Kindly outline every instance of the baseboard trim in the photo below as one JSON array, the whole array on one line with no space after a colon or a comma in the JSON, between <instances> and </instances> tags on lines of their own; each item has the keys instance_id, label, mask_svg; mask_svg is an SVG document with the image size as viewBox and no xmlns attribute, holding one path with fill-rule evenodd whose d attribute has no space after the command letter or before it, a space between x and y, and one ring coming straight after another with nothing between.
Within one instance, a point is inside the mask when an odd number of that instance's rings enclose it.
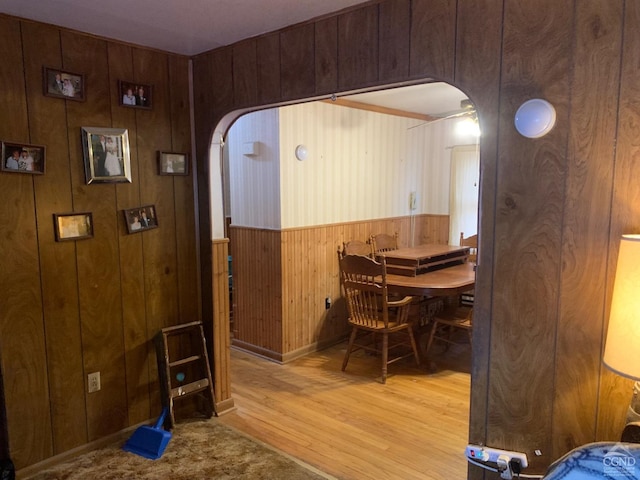
<instances>
[{"instance_id":1,"label":"baseboard trim","mask_svg":"<svg viewBox=\"0 0 640 480\"><path fill-rule=\"evenodd\" d=\"M285 364L313 352L320 351L343 341L348 337L347 333L339 336L310 344L290 352L284 353L275 352L237 339L232 340L231 348L249 353L281 364Z\"/></svg>"}]
</instances>

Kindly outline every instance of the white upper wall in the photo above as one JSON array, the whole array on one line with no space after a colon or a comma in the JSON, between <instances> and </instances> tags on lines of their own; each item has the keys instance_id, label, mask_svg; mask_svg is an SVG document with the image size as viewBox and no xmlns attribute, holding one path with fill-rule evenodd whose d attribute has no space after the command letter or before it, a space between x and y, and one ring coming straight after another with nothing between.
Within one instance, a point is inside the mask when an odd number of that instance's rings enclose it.
<instances>
[{"instance_id":1,"label":"white upper wall","mask_svg":"<svg viewBox=\"0 0 640 480\"><path fill-rule=\"evenodd\" d=\"M231 213L233 225L280 229L419 214L448 214L451 146L474 143L473 138L457 138L454 131L455 119L425 123L418 120L344 107L324 102L312 102L252 113L240 118L233 126L228 136ZM255 156L242 155L242 147L249 142L256 142L259 150ZM301 144L307 147L308 158L302 162L295 158L295 148ZM412 212L409 208L409 194L416 191L418 207Z\"/></svg>"},{"instance_id":2,"label":"white upper wall","mask_svg":"<svg viewBox=\"0 0 640 480\"><path fill-rule=\"evenodd\" d=\"M229 154L229 184L230 212L233 225L273 229L281 229L280 200L280 150L278 138L279 122L278 109L270 109L250 113L239 118L232 127L226 141ZM255 154L245 154L251 147L255 147Z\"/></svg>"}]
</instances>

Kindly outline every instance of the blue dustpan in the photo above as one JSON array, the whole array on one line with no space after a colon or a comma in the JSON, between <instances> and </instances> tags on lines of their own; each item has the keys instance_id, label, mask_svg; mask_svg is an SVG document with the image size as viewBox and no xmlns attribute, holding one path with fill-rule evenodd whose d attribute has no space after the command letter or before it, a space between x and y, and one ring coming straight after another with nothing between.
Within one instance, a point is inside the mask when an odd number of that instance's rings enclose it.
<instances>
[{"instance_id":1,"label":"blue dustpan","mask_svg":"<svg viewBox=\"0 0 640 480\"><path fill-rule=\"evenodd\" d=\"M172 435L170 431L165 431L162 426L169 409L165 407L154 426L140 426L127 441L122 448L126 451L142 456L146 458L155 460L161 457Z\"/></svg>"}]
</instances>

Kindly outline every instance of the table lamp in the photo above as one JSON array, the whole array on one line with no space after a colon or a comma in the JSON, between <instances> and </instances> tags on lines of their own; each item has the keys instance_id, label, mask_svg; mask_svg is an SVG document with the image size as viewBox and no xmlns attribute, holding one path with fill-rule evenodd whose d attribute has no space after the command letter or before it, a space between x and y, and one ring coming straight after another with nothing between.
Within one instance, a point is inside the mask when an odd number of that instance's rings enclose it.
<instances>
[{"instance_id":1,"label":"table lamp","mask_svg":"<svg viewBox=\"0 0 640 480\"><path fill-rule=\"evenodd\" d=\"M603 362L605 366L619 375L635 380L632 398L627 413L627 423L640 420L640 249L640 235L623 235L621 239L614 285L612 301Z\"/></svg>"}]
</instances>

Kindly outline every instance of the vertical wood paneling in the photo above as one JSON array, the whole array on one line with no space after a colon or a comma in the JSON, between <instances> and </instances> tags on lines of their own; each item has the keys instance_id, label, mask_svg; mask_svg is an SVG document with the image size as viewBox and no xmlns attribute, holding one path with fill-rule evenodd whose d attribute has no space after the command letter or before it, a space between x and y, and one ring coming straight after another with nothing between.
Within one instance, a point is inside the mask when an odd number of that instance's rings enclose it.
<instances>
[{"instance_id":1,"label":"vertical wood paneling","mask_svg":"<svg viewBox=\"0 0 640 480\"><path fill-rule=\"evenodd\" d=\"M337 17L331 17L314 23L315 31L315 86L317 94L335 92L338 87L338 24Z\"/></svg>"},{"instance_id":2,"label":"vertical wood paneling","mask_svg":"<svg viewBox=\"0 0 640 480\"><path fill-rule=\"evenodd\" d=\"M46 146L46 176L34 178L37 219L39 227L38 242L40 256L44 317L45 321L44 328L46 341L54 454L79 446L87 441L87 430L79 315L77 310L78 298L77 268L74 243L55 243L52 218L53 213L73 211L69 170L69 149L66 136L66 102L42 96L42 65L61 66L60 34L56 28L39 28L38 24L25 23L21 26L23 30L23 49L29 95L30 129L31 141Z\"/></svg>"},{"instance_id":3,"label":"vertical wood paneling","mask_svg":"<svg viewBox=\"0 0 640 480\"><path fill-rule=\"evenodd\" d=\"M87 94L87 102L68 105L69 144L74 146L70 152L70 166L73 195L73 206L75 211L89 211L93 212L94 236L90 241L76 241L78 269L79 301L85 375L92 372L101 372L101 391L86 395L88 435L90 441L118 431L127 425L125 367L123 358L121 284L121 276L118 247L118 224L115 212L116 204L116 186L111 184L85 186L80 139L80 126L111 126L109 73L107 59L107 45L105 41L62 31L63 64L72 71L86 72L86 81L91 82L92 88Z\"/></svg>"},{"instance_id":4,"label":"vertical wood paneling","mask_svg":"<svg viewBox=\"0 0 640 480\"><path fill-rule=\"evenodd\" d=\"M17 467L39 461L50 456L53 451L45 345L43 326L42 303L34 197L34 179L29 175L0 173L0 187L3 193L3 208L0 212L0 224L2 279L3 300L0 304L0 349L4 382L10 452ZM14 85L16 90L3 89L2 99L5 112L16 112L15 118L10 115L0 115L0 138L20 142L30 142L27 114L27 94L23 72L24 65L21 47L21 27L19 22L9 19L0 19L0 51L4 67L0 69L0 80L6 85Z\"/></svg>"},{"instance_id":5,"label":"vertical wood paneling","mask_svg":"<svg viewBox=\"0 0 640 480\"><path fill-rule=\"evenodd\" d=\"M127 406L127 416L129 424L139 423L153 416L149 399L149 364L152 351L148 344L145 303L139 300L145 298L144 286L143 235L127 235L127 228L121 210L141 206L139 180L141 171L139 166L136 115L135 109L121 107L112 109L112 123L114 127L127 129L129 138L132 179L132 184L121 184L116 187L119 235L119 253L121 269L123 325L123 340L125 355ZM137 81L133 69L133 48L118 44L108 44L108 50L110 87L112 94L112 104L119 104L121 92L117 91L117 80L132 82Z\"/></svg>"},{"instance_id":6,"label":"vertical wood paneling","mask_svg":"<svg viewBox=\"0 0 640 480\"><path fill-rule=\"evenodd\" d=\"M456 0L412 0L411 7L411 32L410 77L429 77L452 82L454 77L456 16Z\"/></svg>"},{"instance_id":7,"label":"vertical wood paneling","mask_svg":"<svg viewBox=\"0 0 640 480\"><path fill-rule=\"evenodd\" d=\"M380 54L379 67L379 80L383 82L391 82L406 78L409 72L410 37L411 5L411 0L391 0L379 4L379 50Z\"/></svg>"},{"instance_id":8,"label":"vertical wood paneling","mask_svg":"<svg viewBox=\"0 0 640 480\"><path fill-rule=\"evenodd\" d=\"M640 149L638 145L640 118L640 85L637 74L640 57L638 46L640 42L640 7L632 2L624 2L624 23L620 90L618 109L618 133L615 152L612 205L610 216L609 238L610 252L607 267L609 282L600 286L606 288L607 298L605 313L605 326L608 316L614 275L616 267L620 238L622 234L640 232L640 191L637 180L640 170ZM602 368L598 402L597 439L614 439L624 424L626 411L634 383Z\"/></svg>"},{"instance_id":9,"label":"vertical wood paneling","mask_svg":"<svg viewBox=\"0 0 640 480\"><path fill-rule=\"evenodd\" d=\"M280 69L280 37L277 33L261 37L256 40L256 51L258 91L258 102L262 104L266 104L274 102L280 99L280 80L281 76Z\"/></svg>"},{"instance_id":10,"label":"vertical wood paneling","mask_svg":"<svg viewBox=\"0 0 640 480\"><path fill-rule=\"evenodd\" d=\"M558 285L560 274L568 114L568 79L573 15L572 2L540 2L535 5L509 1L506 5L504 32L506 44L535 44L546 51L544 60L534 53L505 51L503 59L502 89L513 92L511 98L501 106L501 120L506 127L501 132L498 180L495 248L502 253L496 265L494 281L494 313L491 348L492 352L488 411L492 412L487 429L487 443L514 446L516 442L542 451L542 455L531 459L532 467L538 469L551 462L551 442L554 378L547 373L554 371L559 296ZM508 129L518 105L530 97L523 92L534 85L539 89L534 93L554 103L559 121L551 133L535 142L512 134ZM514 342L517 331L527 331L528 342ZM524 377L513 373L527 370L533 361L537 368ZM518 401L514 403L514 392L518 392ZM545 302L532 302L536 298Z\"/></svg>"},{"instance_id":11,"label":"vertical wood paneling","mask_svg":"<svg viewBox=\"0 0 640 480\"><path fill-rule=\"evenodd\" d=\"M143 232L143 264L145 284L145 310L147 321L147 338L152 338L162 328L180 323L178 312L178 301L174 292L178 291L176 243L175 195L172 177L154 174L157 170L157 150L167 151L171 150L171 125L166 120L170 114L168 63L165 56L159 53L142 50L134 50L134 74L137 80L154 85L154 105L152 110L137 110L138 158L140 170L148 173L139 177L141 205L155 204L159 228ZM159 388L157 369L153 368L155 359L155 352L151 349L149 358L151 401L151 405L160 405Z\"/></svg>"},{"instance_id":12,"label":"vertical wood paneling","mask_svg":"<svg viewBox=\"0 0 640 480\"><path fill-rule=\"evenodd\" d=\"M147 354L153 328L147 331L147 316L159 311L176 323L180 317L178 298L187 303L189 291L191 302L183 308L187 317L198 315L193 188L191 177L158 177L156 165L156 150L171 150L173 142L183 152L190 148L188 59L150 52L33 22L23 22L0 15L2 63L0 77L9 86L0 93L12 115L0 116L0 140L46 145L46 172L41 176L0 172L4 200L0 215L0 235L3 239L2 284L8 302L0 303L0 358L4 379L9 447L14 464L21 469L156 416L157 395L151 402L150 385L157 390L157 381L148 377L155 372L155 353ZM80 131L82 126L127 128L129 132L133 183L85 185ZM80 102L43 96L42 65L85 74L86 101ZM90 211L94 220L94 238L74 242L54 242L52 213ZM153 231L128 236L121 209L155 201L162 216L157 241L147 241ZM116 81L136 79L154 85L154 105L151 111L120 107ZM100 371L102 390L88 395L85 382L87 372ZM158 274L150 281L144 274L149 267ZM176 92L169 91L170 75L175 81ZM143 141L139 143L138 124L143 125ZM178 281L177 262L184 262ZM176 205L182 210L176 221ZM175 232L178 221L182 232ZM145 194L139 194L142 182Z\"/></svg>"},{"instance_id":13,"label":"vertical wood paneling","mask_svg":"<svg viewBox=\"0 0 640 480\"><path fill-rule=\"evenodd\" d=\"M234 278L234 303L237 307L234 311L234 342L249 343L267 352L280 352L282 348L282 300L281 233L276 231L232 227L230 236Z\"/></svg>"},{"instance_id":14,"label":"vertical wood paneling","mask_svg":"<svg viewBox=\"0 0 640 480\"><path fill-rule=\"evenodd\" d=\"M189 67L187 59L178 57L169 57L170 94L171 142L173 151L188 153L191 164L189 168L189 175L173 177L173 184L175 199L176 238L177 258L178 298L179 313L182 323L200 319L200 300L198 278L198 260L197 247L192 233L196 231L196 222L194 206L194 181L193 170L194 166L191 148L191 125L189 103Z\"/></svg>"},{"instance_id":15,"label":"vertical wood paneling","mask_svg":"<svg viewBox=\"0 0 640 480\"><path fill-rule=\"evenodd\" d=\"M256 105L258 96L256 50L256 40L250 40L243 43L238 44L233 47L233 84L234 104L237 106L249 106Z\"/></svg>"},{"instance_id":16,"label":"vertical wood paneling","mask_svg":"<svg viewBox=\"0 0 640 480\"><path fill-rule=\"evenodd\" d=\"M631 205L639 190L632 185L637 131L635 79L638 22L635 4L626 2L624 48L628 64L623 61L624 81L621 95L620 134L614 138L608 123L610 117L589 113L592 117L575 121L568 115L570 103L587 97L577 82L576 100L572 100L569 85L573 70L583 73L600 89L616 90L615 67L600 73L584 57L589 48L576 46L578 41L615 51L616 38L610 17L617 15L619 4L601 4L601 20L589 14L595 4L579 5L584 10L573 17L576 2L539 3L493 0L415 0L411 1L410 68L407 80L433 78L455 80L478 106L483 135L481 149L480 260L476 298L471 423L470 438L476 442L528 451L539 446L544 455L536 459L529 473L541 473L557 453L569 449L577 438L565 434L580 421L580 435L595 427L596 419L583 412L566 416L557 442L551 425L574 401L561 401L552 389L574 368L583 373L586 359L575 355L579 345L574 345L567 359L560 348L574 321L566 302L588 282L572 266L596 244L590 237L594 222L577 229L572 224L585 216L587 208L571 205L583 184L590 193L596 189L588 175L596 175L598 158L585 154L583 166L579 159L582 151L599 151L608 142L616 141L618 155L608 231L611 251L606 272L596 269L589 283L610 288L615 262L616 240L623 231L632 231L638 216ZM343 50L356 51L367 41L356 39L347 47L343 12L315 23L316 93L335 93L336 77L341 91L386 83L361 65L344 64ZM513 129L513 114L522 102L538 96L554 102L559 114L555 130L542 140L524 140ZM606 438L615 427L628 401L626 382L604 371L598 393L598 439ZM363 39L373 38L365 10L373 6L369 4L349 18ZM373 68L382 73L381 62L399 52L397 46L378 41L381 52ZM575 142L569 162L565 149L577 129L600 146ZM377 38L384 36L384 10L391 5L388 0L375 3L381 14L377 27ZM604 335L591 331L583 337L593 343ZM582 298L586 312L588 304L598 310L598 301ZM339 22L340 48L332 34ZM205 132L212 131L215 119L209 127L196 127ZM585 32L573 37L573 29ZM591 410L592 397L584 405ZM606 320L606 303L601 318ZM244 106L238 102L228 109ZM581 198L588 204L588 195Z\"/></svg>"},{"instance_id":17,"label":"vertical wood paneling","mask_svg":"<svg viewBox=\"0 0 640 480\"><path fill-rule=\"evenodd\" d=\"M212 283L214 295L214 330L212 338L207 338L207 342L211 344L217 360L213 366L214 388L216 403L227 401L231 398L231 381L229 371L230 353L229 302L229 284L228 280L229 270L228 266L229 244L228 240L214 241L212 245L214 262ZM224 406L229 408L234 404Z\"/></svg>"},{"instance_id":18,"label":"vertical wood paneling","mask_svg":"<svg viewBox=\"0 0 640 480\"><path fill-rule=\"evenodd\" d=\"M410 242L410 217L394 218L283 230L282 232L232 227L231 244L233 259L234 305L234 344L281 361L286 361L307 351L317 349L342 339L350 331L346 320L346 308L341 299L337 254L337 249L343 242L356 239L366 242L372 233L399 233L399 243L406 247ZM420 238L433 243L445 243L448 232L448 217L423 215L416 217L417 231L421 232ZM332 301L332 308L325 310L325 300L328 296ZM264 257L269 255L282 259L281 264ZM260 257L255 256L259 245Z\"/></svg>"},{"instance_id":19,"label":"vertical wood paneling","mask_svg":"<svg viewBox=\"0 0 640 480\"><path fill-rule=\"evenodd\" d=\"M489 371L491 332L491 303L484 300L490 298L493 284L494 234L493 223L489 220L495 210L495 197L492 193L496 188L498 119L499 111L499 86L502 43L502 0L469 0L458 4L456 51L455 84L466 91L483 94L471 96L478 109L482 138L481 143L479 217L478 230L480 242L478 265L476 273L477 279L475 290L473 339L474 357L472 367L471 412L487 411L487 390L489 382ZM482 415L471 415L469 441L483 443L486 436L486 418ZM481 469L475 468L472 473L476 475L473 479L484 477Z\"/></svg>"},{"instance_id":20,"label":"vertical wood paneling","mask_svg":"<svg viewBox=\"0 0 640 480\"><path fill-rule=\"evenodd\" d=\"M370 5L338 16L338 85L341 90L347 90L356 86L374 83L378 77L378 5Z\"/></svg>"},{"instance_id":21,"label":"vertical wood paneling","mask_svg":"<svg viewBox=\"0 0 640 480\"><path fill-rule=\"evenodd\" d=\"M314 62L314 24L310 23L284 31L280 36L280 56L281 90L283 99L302 98L306 96L313 96L315 92L315 84L316 72Z\"/></svg>"},{"instance_id":22,"label":"vertical wood paneling","mask_svg":"<svg viewBox=\"0 0 640 480\"><path fill-rule=\"evenodd\" d=\"M576 2L575 63L572 80L571 125L567 171L568 177L562 252L561 304L557 351L563 353L557 357L553 423L553 459L561 456L569 446L587 443L594 437L595 427L593 421L598 409L599 372L602 367L600 358L604 331L602 313L605 309L607 289L601 284L589 280L594 276L606 279L609 236L608 229L612 198L616 120L616 106L619 93L617 86L621 60L622 10L623 1L610 2L606 7L598 1ZM607 419L608 426L601 433L605 439L608 432L620 432L623 427L621 417ZM608 412L610 403L603 399L600 403L603 412ZM594 123L600 124L596 133L589 130ZM600 200L596 202L584 201L586 197ZM587 158L597 158L598 162L586 162ZM618 247L614 238L610 247ZM618 439L617 433L609 439Z\"/></svg>"}]
</instances>

